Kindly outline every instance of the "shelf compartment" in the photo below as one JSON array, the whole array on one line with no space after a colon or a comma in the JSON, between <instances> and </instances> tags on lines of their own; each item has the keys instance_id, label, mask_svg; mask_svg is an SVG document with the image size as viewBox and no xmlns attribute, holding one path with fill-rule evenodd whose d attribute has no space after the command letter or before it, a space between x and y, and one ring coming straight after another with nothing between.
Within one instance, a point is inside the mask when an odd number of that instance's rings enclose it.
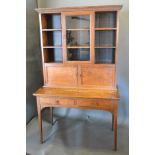
<instances>
[{"instance_id":1,"label":"shelf compartment","mask_svg":"<svg viewBox=\"0 0 155 155\"><path fill-rule=\"evenodd\" d=\"M111 48L102 48L98 49L95 49L95 64L115 64L115 49Z\"/></svg>"},{"instance_id":2,"label":"shelf compartment","mask_svg":"<svg viewBox=\"0 0 155 155\"><path fill-rule=\"evenodd\" d=\"M116 12L99 12L95 13L95 27L98 28L107 28L105 27L111 28L115 28L116 26Z\"/></svg>"},{"instance_id":3,"label":"shelf compartment","mask_svg":"<svg viewBox=\"0 0 155 155\"><path fill-rule=\"evenodd\" d=\"M41 15L42 25L42 29L61 29L61 14L43 14Z\"/></svg>"},{"instance_id":4,"label":"shelf compartment","mask_svg":"<svg viewBox=\"0 0 155 155\"><path fill-rule=\"evenodd\" d=\"M46 31L42 32L43 34L43 46L62 46L62 35L61 31Z\"/></svg>"},{"instance_id":5,"label":"shelf compartment","mask_svg":"<svg viewBox=\"0 0 155 155\"><path fill-rule=\"evenodd\" d=\"M43 50L44 54L44 62L47 63L63 63L62 49L60 48L47 48Z\"/></svg>"},{"instance_id":6,"label":"shelf compartment","mask_svg":"<svg viewBox=\"0 0 155 155\"><path fill-rule=\"evenodd\" d=\"M109 30L107 31L95 31L95 46L99 47L100 46L115 46L116 42L116 32L113 30Z\"/></svg>"},{"instance_id":7,"label":"shelf compartment","mask_svg":"<svg viewBox=\"0 0 155 155\"><path fill-rule=\"evenodd\" d=\"M67 45L70 46L89 46L90 44L90 31L69 31L65 32L68 33L66 35Z\"/></svg>"},{"instance_id":8,"label":"shelf compartment","mask_svg":"<svg viewBox=\"0 0 155 155\"><path fill-rule=\"evenodd\" d=\"M90 27L90 16L88 15L82 15L78 16L66 16L66 28L69 29L89 29Z\"/></svg>"},{"instance_id":9,"label":"shelf compartment","mask_svg":"<svg viewBox=\"0 0 155 155\"><path fill-rule=\"evenodd\" d=\"M69 48L71 49L67 49L67 60L70 61L90 61L90 48L75 48L77 49L73 48Z\"/></svg>"}]
</instances>

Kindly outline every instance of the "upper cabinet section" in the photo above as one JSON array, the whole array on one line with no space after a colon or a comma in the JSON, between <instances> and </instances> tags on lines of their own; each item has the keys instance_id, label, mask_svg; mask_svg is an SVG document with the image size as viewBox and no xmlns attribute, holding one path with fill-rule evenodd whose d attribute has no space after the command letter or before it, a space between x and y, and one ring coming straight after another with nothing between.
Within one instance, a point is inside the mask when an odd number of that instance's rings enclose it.
<instances>
[{"instance_id":1,"label":"upper cabinet section","mask_svg":"<svg viewBox=\"0 0 155 155\"><path fill-rule=\"evenodd\" d=\"M40 24L41 43L43 63L59 63L63 64L67 63L78 64L87 63L92 64L103 65L116 64L117 60L118 36L118 12L121 8L120 4L113 6L96 6L80 7L60 8L54 9L50 8L42 9L35 9L39 12Z\"/></svg>"}]
</instances>

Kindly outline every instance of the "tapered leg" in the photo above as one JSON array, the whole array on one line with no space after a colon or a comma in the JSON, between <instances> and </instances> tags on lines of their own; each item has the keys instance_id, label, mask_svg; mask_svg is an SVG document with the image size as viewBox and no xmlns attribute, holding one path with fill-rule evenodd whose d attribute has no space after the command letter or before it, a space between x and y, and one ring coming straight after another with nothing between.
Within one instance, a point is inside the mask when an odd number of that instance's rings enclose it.
<instances>
[{"instance_id":1,"label":"tapered leg","mask_svg":"<svg viewBox=\"0 0 155 155\"><path fill-rule=\"evenodd\" d=\"M114 117L114 149L116 152L117 148L117 114L115 112Z\"/></svg>"},{"instance_id":2,"label":"tapered leg","mask_svg":"<svg viewBox=\"0 0 155 155\"><path fill-rule=\"evenodd\" d=\"M112 114L112 132L114 129L114 114Z\"/></svg>"},{"instance_id":3,"label":"tapered leg","mask_svg":"<svg viewBox=\"0 0 155 155\"><path fill-rule=\"evenodd\" d=\"M41 110L40 106L39 99L37 99L37 103L38 117L38 123L40 134L40 143L42 144L43 143L43 139L42 126L42 117Z\"/></svg>"},{"instance_id":4,"label":"tapered leg","mask_svg":"<svg viewBox=\"0 0 155 155\"><path fill-rule=\"evenodd\" d=\"M52 114L52 126L54 124L53 120L53 116L54 108L53 107L51 108Z\"/></svg>"}]
</instances>

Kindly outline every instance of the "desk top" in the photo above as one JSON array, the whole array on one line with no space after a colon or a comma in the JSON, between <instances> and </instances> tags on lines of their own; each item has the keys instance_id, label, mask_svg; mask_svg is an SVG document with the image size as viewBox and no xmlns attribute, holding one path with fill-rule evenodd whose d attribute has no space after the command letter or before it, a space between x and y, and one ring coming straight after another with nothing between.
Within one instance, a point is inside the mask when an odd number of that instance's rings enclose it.
<instances>
[{"instance_id":1,"label":"desk top","mask_svg":"<svg viewBox=\"0 0 155 155\"><path fill-rule=\"evenodd\" d=\"M61 97L74 98L78 98L95 99L119 99L120 97L119 92L118 90L114 91L116 90L111 90L95 89L88 89L72 88L52 88L46 87L42 87L36 91L33 95L35 96L46 97Z\"/></svg>"}]
</instances>

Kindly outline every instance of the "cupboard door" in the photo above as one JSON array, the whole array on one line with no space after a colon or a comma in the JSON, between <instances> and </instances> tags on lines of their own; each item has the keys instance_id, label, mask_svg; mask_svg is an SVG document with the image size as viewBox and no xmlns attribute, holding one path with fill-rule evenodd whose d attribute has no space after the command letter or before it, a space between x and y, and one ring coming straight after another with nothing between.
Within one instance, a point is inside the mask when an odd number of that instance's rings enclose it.
<instances>
[{"instance_id":1,"label":"cupboard door","mask_svg":"<svg viewBox=\"0 0 155 155\"><path fill-rule=\"evenodd\" d=\"M89 86L90 88L90 86L94 87L92 86L99 87L110 87L110 88L114 87L115 80L114 75L115 77L115 68L113 67L103 66L105 67L90 66L92 67L88 66L81 66L80 68L79 66L80 74L79 72L80 84L82 86Z\"/></svg>"},{"instance_id":2,"label":"cupboard door","mask_svg":"<svg viewBox=\"0 0 155 155\"><path fill-rule=\"evenodd\" d=\"M50 86L59 86L63 87L64 86L76 86L77 84L77 66L66 66L62 65L58 66L59 65L55 66L46 66L45 69L45 85Z\"/></svg>"}]
</instances>

